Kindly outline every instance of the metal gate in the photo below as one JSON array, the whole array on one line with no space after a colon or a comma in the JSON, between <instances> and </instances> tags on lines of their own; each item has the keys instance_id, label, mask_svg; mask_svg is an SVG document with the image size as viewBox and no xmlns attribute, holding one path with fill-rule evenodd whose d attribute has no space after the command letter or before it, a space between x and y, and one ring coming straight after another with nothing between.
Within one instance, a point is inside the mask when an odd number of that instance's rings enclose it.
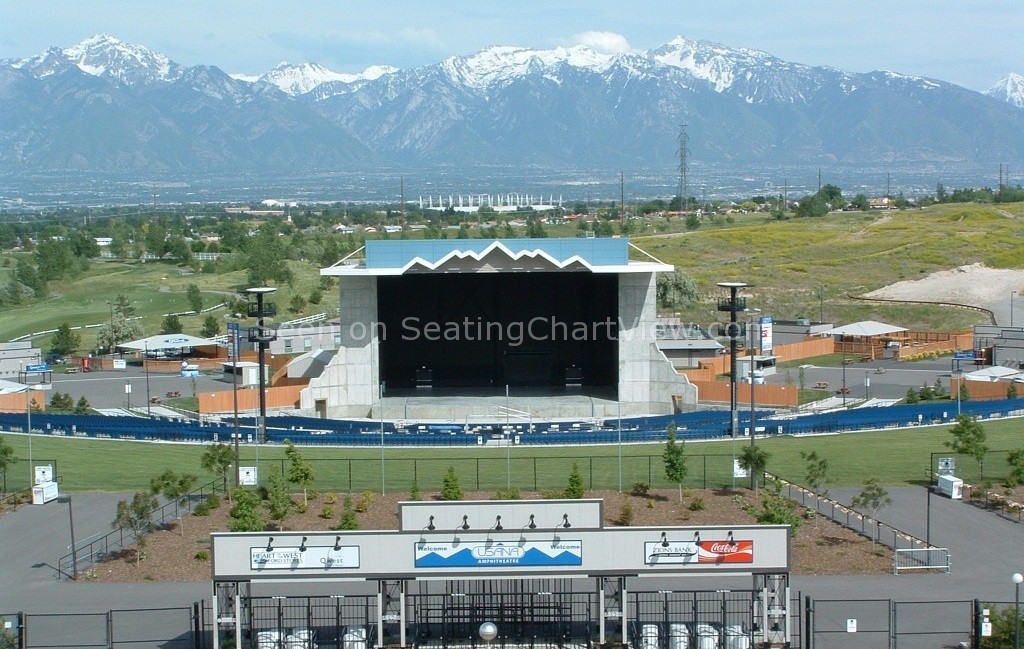
<instances>
[{"instance_id":1,"label":"metal gate","mask_svg":"<svg viewBox=\"0 0 1024 649\"><path fill-rule=\"evenodd\" d=\"M931 601L927 602L894 602L892 615L894 636L893 649L929 649L935 647L957 647L960 642L969 641L973 632L974 605L973 601Z\"/></svg>"},{"instance_id":2,"label":"metal gate","mask_svg":"<svg viewBox=\"0 0 1024 649\"><path fill-rule=\"evenodd\" d=\"M757 628L756 605L762 593L754 590L706 591L662 591L630 593L630 623L628 634L630 646L642 649L685 649L689 647L713 647L727 649L743 649L754 646ZM798 594L790 602L789 609L791 634L789 647L797 649L801 648L801 613L800 598Z\"/></svg>"},{"instance_id":3,"label":"metal gate","mask_svg":"<svg viewBox=\"0 0 1024 649\"><path fill-rule=\"evenodd\" d=\"M22 635L25 649L47 649L71 647L85 649L92 647L109 649L110 627L110 613L80 614L26 614L23 619Z\"/></svg>"},{"instance_id":4,"label":"metal gate","mask_svg":"<svg viewBox=\"0 0 1024 649\"><path fill-rule=\"evenodd\" d=\"M958 647L961 642L971 642L974 622L974 603L968 600L954 601L935 601L895 602L891 600L814 600L807 598L806 603L810 648L837 649L872 647L899 649L933 649L939 647Z\"/></svg>"},{"instance_id":5,"label":"metal gate","mask_svg":"<svg viewBox=\"0 0 1024 649\"><path fill-rule=\"evenodd\" d=\"M596 635L597 594L589 592L573 592L567 580L469 580L447 582L447 593L422 592L407 596L407 618L411 624L410 643L418 647L473 647L486 644L501 647L545 647L590 646ZM480 627L485 621L496 625L497 635L491 643L485 643L479 635Z\"/></svg>"},{"instance_id":6,"label":"metal gate","mask_svg":"<svg viewBox=\"0 0 1024 649\"><path fill-rule=\"evenodd\" d=\"M377 643L376 621L377 615L377 596L332 596L265 597L241 598L242 642L238 649L269 649L309 647L318 647L322 649L339 649L343 647L365 649Z\"/></svg>"},{"instance_id":7,"label":"metal gate","mask_svg":"<svg viewBox=\"0 0 1024 649\"><path fill-rule=\"evenodd\" d=\"M197 645L196 633L198 609L194 606L190 608L163 608L120 610L110 610L110 648L115 649L194 649Z\"/></svg>"}]
</instances>

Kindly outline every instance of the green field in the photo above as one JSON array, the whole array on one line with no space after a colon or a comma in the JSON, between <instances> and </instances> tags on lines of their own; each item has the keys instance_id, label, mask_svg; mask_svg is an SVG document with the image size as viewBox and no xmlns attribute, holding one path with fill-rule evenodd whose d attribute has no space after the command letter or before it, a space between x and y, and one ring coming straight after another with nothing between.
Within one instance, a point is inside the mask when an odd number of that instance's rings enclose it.
<instances>
[{"instance_id":1,"label":"green field","mask_svg":"<svg viewBox=\"0 0 1024 649\"><path fill-rule=\"evenodd\" d=\"M577 461L589 489L617 489L620 447L613 445L568 447L492 449L458 448L402 449L384 448L385 483L388 491L409 491L414 478L423 492L440 490L442 476L449 466L455 467L464 489L493 491L507 486L511 467L511 484L528 491L563 488L572 462ZM839 435L773 438L758 442L771 453L768 471L801 483L806 465L798 453L814 451L830 460L829 486L856 486L872 475L888 485L922 484L934 453L950 455L942 443L950 439L948 425ZM130 491L147 487L151 478L168 469L205 475L198 465L203 446L32 436L34 464L54 460L66 491ZM315 466L318 489L356 492L381 489L381 449L300 447L301 454ZM733 441L686 443L689 471L687 487L729 486ZM664 477L660 444L622 445L622 484L627 489L637 481L661 487L669 486ZM986 461L985 478L998 481L1006 472L1006 451L1022 446L1019 420L985 422L990 454ZM283 447L242 448L242 466L259 466L261 482L282 465ZM8 488L23 487L28 479L26 436L7 434L1 439L13 447L19 462L8 472ZM978 479L978 465L972 458L958 458L958 475L969 481ZM735 449L748 442L738 439Z\"/></svg>"},{"instance_id":2,"label":"green field","mask_svg":"<svg viewBox=\"0 0 1024 649\"><path fill-rule=\"evenodd\" d=\"M190 311L186 290L189 284L196 284L202 292L204 308L214 307L245 288L245 270L214 274L190 273L166 263L156 263L96 261L85 274L75 280L50 285L48 297L40 300L27 300L21 305L5 305L0 311L0 339L7 340L27 334L53 330L66 321L73 326L100 325L110 320L110 304L120 293L126 296L138 315L145 335L153 335L159 332L165 314ZM334 314L339 299L336 291L325 291L320 305L309 305L302 313L290 314L287 309L292 296L297 294L307 296L319 282L318 269L309 263L290 262L296 279L293 287L281 286L273 301L278 305L279 321L323 311ZM199 334L205 315L180 317L186 333ZM78 330L82 337L82 350L86 352L95 346L97 327ZM46 350L49 335L34 337L35 344ZM222 320L221 331L227 310L221 308L211 312Z\"/></svg>"}]
</instances>

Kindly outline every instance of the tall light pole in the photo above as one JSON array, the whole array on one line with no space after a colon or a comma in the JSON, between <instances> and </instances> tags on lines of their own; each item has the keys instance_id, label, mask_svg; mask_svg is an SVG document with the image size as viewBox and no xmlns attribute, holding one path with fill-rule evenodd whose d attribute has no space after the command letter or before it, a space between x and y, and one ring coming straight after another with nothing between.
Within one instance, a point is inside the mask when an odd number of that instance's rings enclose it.
<instances>
[{"instance_id":1,"label":"tall light pole","mask_svg":"<svg viewBox=\"0 0 1024 649\"><path fill-rule=\"evenodd\" d=\"M231 342L233 398L233 428L234 444L235 466L235 484L236 488L240 486L240 434L238 418L238 376L239 344L240 328L238 322L230 322L228 326Z\"/></svg>"},{"instance_id":2,"label":"tall light pole","mask_svg":"<svg viewBox=\"0 0 1024 649\"><path fill-rule=\"evenodd\" d=\"M1013 643L1014 649L1020 649L1019 639L1020 623L1020 617L1019 613L1020 605L1020 586L1023 581L1024 583L1024 576L1020 573L1013 573L1012 578L1015 588L1014 630Z\"/></svg>"},{"instance_id":3,"label":"tall light pole","mask_svg":"<svg viewBox=\"0 0 1024 649\"><path fill-rule=\"evenodd\" d=\"M1017 291L1013 290L1010 294L1010 327L1012 328L1014 325L1014 297Z\"/></svg>"},{"instance_id":4,"label":"tall light pole","mask_svg":"<svg viewBox=\"0 0 1024 649\"><path fill-rule=\"evenodd\" d=\"M730 294L728 298L720 298L718 302L718 311L729 313L730 319L727 331L730 341L730 435L733 440L733 475L735 476L735 439L738 432L737 389L737 365L736 361L737 347L737 326L736 317L738 311L745 309L745 300L737 297L738 289L748 286L745 282L718 282L717 286L728 289ZM735 486L735 477L732 485Z\"/></svg>"},{"instance_id":5,"label":"tall light pole","mask_svg":"<svg viewBox=\"0 0 1024 649\"><path fill-rule=\"evenodd\" d=\"M249 342L257 342L258 350L259 380L259 419L257 433L257 444L264 442L266 437L266 380L265 361L267 345L276 338L276 332L267 332L264 325L266 317L272 317L277 314L275 305L264 301L265 296L276 291L275 287L253 287L245 290L251 295L255 295L257 302L255 306L250 303L248 313L250 317L257 317L257 327L249 331Z\"/></svg>"},{"instance_id":6,"label":"tall light pole","mask_svg":"<svg viewBox=\"0 0 1024 649\"><path fill-rule=\"evenodd\" d=\"M70 495L66 494L58 496L58 502L62 503L66 502L68 506L70 530L72 565L72 579L77 581L77 553L73 515L72 500Z\"/></svg>"},{"instance_id":7,"label":"tall light pole","mask_svg":"<svg viewBox=\"0 0 1024 649\"><path fill-rule=\"evenodd\" d=\"M386 494L385 465L385 434L384 411L384 385L383 381L378 384L380 411L380 435L381 457L381 473L382 495Z\"/></svg>"}]
</instances>

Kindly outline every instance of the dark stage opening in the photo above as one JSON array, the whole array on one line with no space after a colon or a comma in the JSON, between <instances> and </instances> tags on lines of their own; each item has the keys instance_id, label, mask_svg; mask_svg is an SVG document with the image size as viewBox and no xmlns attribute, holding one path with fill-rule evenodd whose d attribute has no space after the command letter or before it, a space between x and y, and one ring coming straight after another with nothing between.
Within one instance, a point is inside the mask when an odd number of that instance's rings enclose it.
<instances>
[{"instance_id":1,"label":"dark stage opening","mask_svg":"<svg viewBox=\"0 0 1024 649\"><path fill-rule=\"evenodd\" d=\"M382 381L388 390L422 388L503 388L507 386L578 388L613 387L617 385L618 275L597 275L587 272L543 273L428 274L378 278L378 315L380 319Z\"/></svg>"}]
</instances>

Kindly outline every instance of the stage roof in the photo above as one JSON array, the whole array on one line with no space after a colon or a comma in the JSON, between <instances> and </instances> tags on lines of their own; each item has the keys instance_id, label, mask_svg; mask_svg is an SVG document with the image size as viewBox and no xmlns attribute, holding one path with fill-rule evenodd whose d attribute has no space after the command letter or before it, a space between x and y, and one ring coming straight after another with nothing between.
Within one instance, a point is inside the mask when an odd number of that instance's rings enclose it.
<instances>
[{"instance_id":1,"label":"stage roof","mask_svg":"<svg viewBox=\"0 0 1024 649\"><path fill-rule=\"evenodd\" d=\"M633 261L629 259L630 244L628 239L586 238L558 238L554 239L483 239L366 241L363 260L345 259L321 271L321 275L355 276L364 275L377 276L413 273L456 273L584 271L599 273L667 272L674 268L651 257L651 261Z\"/></svg>"}]
</instances>

